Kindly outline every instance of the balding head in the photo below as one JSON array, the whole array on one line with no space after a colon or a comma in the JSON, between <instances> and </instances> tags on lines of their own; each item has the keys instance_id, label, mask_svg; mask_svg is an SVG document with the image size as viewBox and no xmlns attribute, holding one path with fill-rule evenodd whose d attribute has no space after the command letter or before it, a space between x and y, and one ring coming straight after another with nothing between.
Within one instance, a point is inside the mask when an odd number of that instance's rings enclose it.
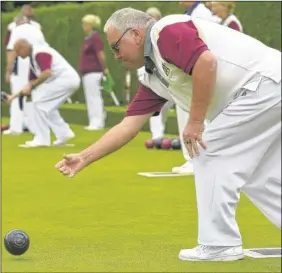
<instances>
[{"instance_id":1,"label":"balding head","mask_svg":"<svg viewBox=\"0 0 282 273\"><path fill-rule=\"evenodd\" d=\"M28 57L30 54L31 46L29 42L27 40L23 39L20 39L16 41L14 45L14 51L15 51L17 56L24 58Z\"/></svg>"}]
</instances>

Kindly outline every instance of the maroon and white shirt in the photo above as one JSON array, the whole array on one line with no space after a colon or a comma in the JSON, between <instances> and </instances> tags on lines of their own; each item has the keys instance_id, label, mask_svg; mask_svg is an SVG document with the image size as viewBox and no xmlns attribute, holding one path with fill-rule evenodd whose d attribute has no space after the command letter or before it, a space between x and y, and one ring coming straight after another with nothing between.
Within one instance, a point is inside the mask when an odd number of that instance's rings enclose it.
<instances>
[{"instance_id":1,"label":"maroon and white shirt","mask_svg":"<svg viewBox=\"0 0 282 273\"><path fill-rule=\"evenodd\" d=\"M156 23L152 28L150 34L152 45L152 51L151 58L154 62L161 76L167 81L168 87L154 74L150 74L144 72L137 95L130 105L127 111L127 116L159 112L164 103L168 100L175 103L185 111L189 111L192 97L191 78L193 68L201 54L208 50L212 52L217 59L217 73L215 91L213 99L208 109L206 120L212 120L241 92L242 88L248 89L252 91L256 88L251 80L258 75L267 77L279 83L281 80L281 52L272 48L268 47L259 41L249 36L218 24L211 23L200 19L192 18L186 15L171 15L163 18Z\"/></svg>"},{"instance_id":2,"label":"maroon and white shirt","mask_svg":"<svg viewBox=\"0 0 282 273\"><path fill-rule=\"evenodd\" d=\"M98 58L98 53L103 50L104 47L102 39L99 33L100 32L94 32L91 36L86 38L82 46L81 50L79 68L80 73L83 75L94 72L103 72L104 69Z\"/></svg>"},{"instance_id":3,"label":"maroon and white shirt","mask_svg":"<svg viewBox=\"0 0 282 273\"><path fill-rule=\"evenodd\" d=\"M48 46L41 47L33 46L32 51L30 57L30 68L31 70L30 75L34 75L31 77L38 77L44 70L50 69L52 74L52 75L45 83L53 80L59 77L62 81L66 80L70 81L73 76L74 78L79 77L77 73L73 67L69 64L63 56L54 49Z\"/></svg>"},{"instance_id":4,"label":"maroon and white shirt","mask_svg":"<svg viewBox=\"0 0 282 273\"><path fill-rule=\"evenodd\" d=\"M242 25L239 20L234 14L230 14L226 19L221 22L222 25L238 31L243 32L243 28Z\"/></svg>"}]
</instances>

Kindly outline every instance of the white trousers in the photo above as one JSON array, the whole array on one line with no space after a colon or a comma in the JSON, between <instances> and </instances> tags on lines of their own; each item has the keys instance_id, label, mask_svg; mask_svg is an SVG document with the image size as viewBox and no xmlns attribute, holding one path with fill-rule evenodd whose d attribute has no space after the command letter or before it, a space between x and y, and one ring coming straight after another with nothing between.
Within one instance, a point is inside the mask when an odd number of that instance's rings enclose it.
<instances>
[{"instance_id":1,"label":"white trousers","mask_svg":"<svg viewBox=\"0 0 282 273\"><path fill-rule=\"evenodd\" d=\"M273 224L281 228L281 85L265 78L256 91L247 91L246 95L237 98L224 109L206 128L203 135L203 139L207 146L207 150L200 149L200 156L193 158L195 175L198 215L198 243L203 245L222 246L234 246L243 244L235 217L235 213L240 197L240 192L245 193L249 198Z\"/></svg>"},{"instance_id":2,"label":"white trousers","mask_svg":"<svg viewBox=\"0 0 282 273\"><path fill-rule=\"evenodd\" d=\"M164 137L165 129L165 125L167 118L168 113L171 108L172 108L174 104L171 102L169 101L165 103L161 110L159 115L157 116L152 116L149 121L150 129L150 130L152 134L152 139L162 138Z\"/></svg>"},{"instance_id":3,"label":"white trousers","mask_svg":"<svg viewBox=\"0 0 282 273\"><path fill-rule=\"evenodd\" d=\"M92 72L94 73L89 73L83 76L82 79L87 109L89 124L90 127L104 128L105 124L104 107L104 103L101 91L100 83L103 73L96 73Z\"/></svg>"},{"instance_id":4,"label":"white trousers","mask_svg":"<svg viewBox=\"0 0 282 273\"><path fill-rule=\"evenodd\" d=\"M34 134L34 126L33 122L34 108L32 101L26 101L26 99L25 98L24 109L24 125L28 128L30 133Z\"/></svg>"},{"instance_id":5,"label":"white trousers","mask_svg":"<svg viewBox=\"0 0 282 273\"><path fill-rule=\"evenodd\" d=\"M184 159L187 161L190 159L189 154L186 147L184 143L183 134L185 127L186 126L189 119L189 113L184 111L183 109L176 105L176 109L177 119L178 128L179 138L181 143L181 147Z\"/></svg>"},{"instance_id":6,"label":"white trousers","mask_svg":"<svg viewBox=\"0 0 282 273\"><path fill-rule=\"evenodd\" d=\"M16 98L11 102L10 107L10 122L9 129L14 132L21 133L23 130L24 114L22 110L20 109L19 98ZM13 94L19 92L21 89L25 84L24 82L23 84L19 76L12 75L11 78L10 82L11 92Z\"/></svg>"},{"instance_id":7,"label":"white trousers","mask_svg":"<svg viewBox=\"0 0 282 273\"><path fill-rule=\"evenodd\" d=\"M44 83L39 86L32 92L33 108L34 113L33 117L34 131L34 140L39 143L43 145L51 145L50 129L53 131L57 139L61 139L73 133L68 124L64 121L59 112L60 105L64 103L78 88L80 83L80 79L77 73L73 73L68 76L58 78L48 83Z\"/></svg>"},{"instance_id":8,"label":"white trousers","mask_svg":"<svg viewBox=\"0 0 282 273\"><path fill-rule=\"evenodd\" d=\"M11 93L14 94L18 92L28 83L29 73L29 60L27 57L26 59L18 58L17 65L17 74L12 74L10 83ZM11 131L19 133L23 131L24 123L27 127L28 126L27 121L28 117L26 112L24 112L24 107L22 111L20 108L19 102L19 98L15 98L11 103L10 108L10 124L9 128ZM24 105L25 106L26 97L23 101L23 107Z\"/></svg>"}]
</instances>

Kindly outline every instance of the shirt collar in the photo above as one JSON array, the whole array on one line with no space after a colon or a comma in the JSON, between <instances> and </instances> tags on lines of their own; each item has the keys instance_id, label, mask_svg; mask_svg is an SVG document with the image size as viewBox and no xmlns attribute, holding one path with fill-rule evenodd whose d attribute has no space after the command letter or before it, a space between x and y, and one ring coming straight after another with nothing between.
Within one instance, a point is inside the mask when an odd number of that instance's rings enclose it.
<instances>
[{"instance_id":1,"label":"shirt collar","mask_svg":"<svg viewBox=\"0 0 282 273\"><path fill-rule=\"evenodd\" d=\"M98 30L93 30L93 32L89 35L85 37L85 41L86 40L93 36L97 31Z\"/></svg>"},{"instance_id":2,"label":"shirt collar","mask_svg":"<svg viewBox=\"0 0 282 273\"><path fill-rule=\"evenodd\" d=\"M152 22L147 28L146 30L146 34L144 44L144 57L150 57L152 49L152 45L150 33L152 28L155 23L156 22Z\"/></svg>"},{"instance_id":3,"label":"shirt collar","mask_svg":"<svg viewBox=\"0 0 282 273\"><path fill-rule=\"evenodd\" d=\"M144 57L145 71L149 74L155 74L158 79L162 82L164 86L169 87L169 83L166 80L160 73L156 67L155 64L151 58L152 52L152 47L151 34L150 36L151 30L152 28L155 23L156 22L152 22L147 28L146 33L144 44Z\"/></svg>"}]
</instances>

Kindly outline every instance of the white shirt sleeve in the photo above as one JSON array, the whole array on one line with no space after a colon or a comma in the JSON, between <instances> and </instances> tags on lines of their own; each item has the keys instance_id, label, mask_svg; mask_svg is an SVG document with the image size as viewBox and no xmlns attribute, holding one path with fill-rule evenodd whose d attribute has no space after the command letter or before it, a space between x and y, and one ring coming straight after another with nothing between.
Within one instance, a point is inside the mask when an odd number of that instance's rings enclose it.
<instances>
[{"instance_id":1,"label":"white shirt sleeve","mask_svg":"<svg viewBox=\"0 0 282 273\"><path fill-rule=\"evenodd\" d=\"M30 44L35 45L41 46L42 45L48 45L41 30L37 26L29 24L24 24L16 27L11 33L10 39L7 45L7 50L13 50L15 42L19 39L26 39Z\"/></svg>"},{"instance_id":2,"label":"white shirt sleeve","mask_svg":"<svg viewBox=\"0 0 282 273\"><path fill-rule=\"evenodd\" d=\"M191 16L197 18L208 21L210 21L214 22L215 19L212 13L209 9L204 6L204 4L200 3L202 4L199 4L192 14Z\"/></svg>"},{"instance_id":3,"label":"white shirt sleeve","mask_svg":"<svg viewBox=\"0 0 282 273\"><path fill-rule=\"evenodd\" d=\"M11 32L15 27L15 23L13 22L12 22L8 25L7 30Z\"/></svg>"},{"instance_id":4,"label":"white shirt sleeve","mask_svg":"<svg viewBox=\"0 0 282 273\"><path fill-rule=\"evenodd\" d=\"M42 30L42 29L41 25L37 22L35 21L31 21L31 24L37 27L38 27L38 29Z\"/></svg>"},{"instance_id":5,"label":"white shirt sleeve","mask_svg":"<svg viewBox=\"0 0 282 273\"><path fill-rule=\"evenodd\" d=\"M19 39L18 35L18 31L15 29L14 28L11 32L10 38L6 48L8 50L12 50L14 49L14 45L16 40Z\"/></svg>"}]
</instances>

